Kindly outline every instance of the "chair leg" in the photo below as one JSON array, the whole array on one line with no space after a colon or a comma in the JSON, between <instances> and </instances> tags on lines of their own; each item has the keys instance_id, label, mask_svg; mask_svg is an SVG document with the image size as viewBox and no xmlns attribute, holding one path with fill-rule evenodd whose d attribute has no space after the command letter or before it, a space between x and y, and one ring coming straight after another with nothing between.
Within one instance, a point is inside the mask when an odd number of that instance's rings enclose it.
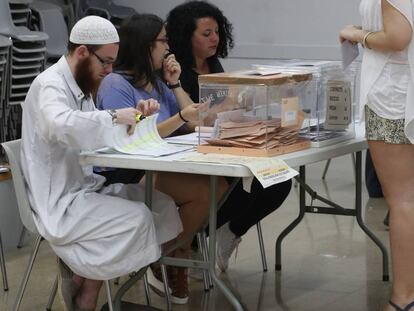
<instances>
[{"instance_id":1,"label":"chair leg","mask_svg":"<svg viewBox=\"0 0 414 311\"><path fill-rule=\"evenodd\" d=\"M46 310L49 311L51 311L53 306L54 300L55 299L58 287L58 277L56 276L55 280L51 289L51 291L48 302L46 306Z\"/></svg>"},{"instance_id":2,"label":"chair leg","mask_svg":"<svg viewBox=\"0 0 414 311\"><path fill-rule=\"evenodd\" d=\"M268 268L267 267L267 262L265 250L264 244L262 231L260 222L259 221L256 225L258 234L259 244L261 255L262 263L264 272L267 272Z\"/></svg>"},{"instance_id":3,"label":"chair leg","mask_svg":"<svg viewBox=\"0 0 414 311\"><path fill-rule=\"evenodd\" d=\"M17 245L17 249L18 247L19 249L23 247L26 231L26 229L23 225L20 235L19 240Z\"/></svg>"},{"instance_id":4,"label":"chair leg","mask_svg":"<svg viewBox=\"0 0 414 311\"><path fill-rule=\"evenodd\" d=\"M145 291L146 301L148 306L151 306L151 299L149 287L147 276L146 272L143 277L144 283L144 287Z\"/></svg>"},{"instance_id":5,"label":"chair leg","mask_svg":"<svg viewBox=\"0 0 414 311\"><path fill-rule=\"evenodd\" d=\"M197 242L199 250L202 256L204 261L208 261L208 257L205 255L206 253L204 249L204 245L202 239L202 234L203 233L199 232L197 234ZM203 269L203 275L204 289L205 291L209 291L210 287L209 280L209 276L207 270Z\"/></svg>"},{"instance_id":6,"label":"chair leg","mask_svg":"<svg viewBox=\"0 0 414 311\"><path fill-rule=\"evenodd\" d=\"M4 291L8 291L8 285L6 268L5 264L5 260L4 256L2 240L1 237L1 233L0 236L0 263L2 275L3 281L3 285Z\"/></svg>"},{"instance_id":7,"label":"chair leg","mask_svg":"<svg viewBox=\"0 0 414 311\"><path fill-rule=\"evenodd\" d=\"M172 311L172 306L170 294L169 287L167 272L166 267L164 264L161 264L161 269L163 281L164 286L164 290L166 299L167 307L167 311Z\"/></svg>"},{"instance_id":8,"label":"chair leg","mask_svg":"<svg viewBox=\"0 0 414 311\"><path fill-rule=\"evenodd\" d=\"M208 260L209 258L209 246L208 246L206 233L204 231L201 233L202 237L203 249L204 253L203 255L205 259L203 260ZM208 274L208 279L209 287L212 288L213 288L213 283L212 278L208 270L207 276Z\"/></svg>"},{"instance_id":9,"label":"chair leg","mask_svg":"<svg viewBox=\"0 0 414 311\"><path fill-rule=\"evenodd\" d=\"M13 311L18 311L25 291L29 278L30 274L32 270L33 266L35 260L41 243L43 239L40 235L37 235L34 245L32 254L29 261L27 268L20 286L13 309Z\"/></svg>"},{"instance_id":10,"label":"chair leg","mask_svg":"<svg viewBox=\"0 0 414 311\"><path fill-rule=\"evenodd\" d=\"M105 280L107 281L104 281L107 297L108 305L108 309L109 311L113 311L113 307L112 296L111 291L110 284L109 280Z\"/></svg>"}]
</instances>

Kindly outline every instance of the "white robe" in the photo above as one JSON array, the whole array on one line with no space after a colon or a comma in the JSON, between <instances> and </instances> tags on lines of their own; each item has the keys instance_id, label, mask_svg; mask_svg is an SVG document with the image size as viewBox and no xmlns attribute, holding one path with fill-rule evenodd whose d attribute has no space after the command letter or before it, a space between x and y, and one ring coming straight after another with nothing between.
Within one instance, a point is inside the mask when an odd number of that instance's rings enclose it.
<instances>
[{"instance_id":1,"label":"white robe","mask_svg":"<svg viewBox=\"0 0 414 311\"><path fill-rule=\"evenodd\" d=\"M360 106L361 111L360 115L362 118L364 106L367 104L367 98L371 89L383 70L391 54L389 51L385 53L365 48L364 52L361 70ZM414 33L408 48L408 61L410 69L411 77L407 92L407 101L405 107L405 134L412 144L414 141L414 55ZM363 20L362 29L369 31L379 31L383 29L382 13L381 8L381 0L361 0L361 13L365 14ZM414 9L413 0L386 0L405 17L413 29Z\"/></svg>"},{"instance_id":2,"label":"white robe","mask_svg":"<svg viewBox=\"0 0 414 311\"><path fill-rule=\"evenodd\" d=\"M90 279L105 280L130 273L158 259L160 255L160 244L176 237L182 228L177 209L171 198L159 192L154 193L152 214L143 202L145 191L138 185L129 185L115 184L108 187L103 186L105 178L93 173L92 166L80 166L79 155L82 150L92 150L110 145L111 133L114 129L111 117L107 112L97 110L92 100L84 95L75 81L66 59L62 57L57 63L38 76L33 82L23 105L22 150L22 167L29 197L38 231L49 243L58 256L77 274Z\"/></svg>"}]
</instances>

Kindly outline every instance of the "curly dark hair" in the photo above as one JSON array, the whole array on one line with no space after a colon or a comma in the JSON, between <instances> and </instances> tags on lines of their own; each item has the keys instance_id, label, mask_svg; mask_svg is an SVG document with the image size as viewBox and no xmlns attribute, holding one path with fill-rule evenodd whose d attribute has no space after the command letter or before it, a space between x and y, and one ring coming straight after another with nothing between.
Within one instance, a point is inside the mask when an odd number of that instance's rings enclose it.
<instances>
[{"instance_id":1,"label":"curly dark hair","mask_svg":"<svg viewBox=\"0 0 414 311\"><path fill-rule=\"evenodd\" d=\"M119 30L120 42L118 56L115 64L114 69L118 71L133 71L133 82L138 87L144 87L150 82L158 91L158 87L156 81L158 77L154 71L151 55L151 48L154 44L154 41L161 31L164 25L164 21L158 16L151 14L134 14L123 22Z\"/></svg>"},{"instance_id":2,"label":"curly dark hair","mask_svg":"<svg viewBox=\"0 0 414 311\"><path fill-rule=\"evenodd\" d=\"M219 57L223 58L227 57L229 49L233 49L234 45L232 32L233 26L223 14L221 10L212 4L205 1L189 1L177 6L169 12L166 22L166 28L170 49L175 55L180 64L184 67L191 68L195 66L194 56L193 58L191 40L193 33L196 29L196 23L199 18L210 17L214 19L217 23L219 28L219 38L220 38L215 57Z\"/></svg>"}]
</instances>

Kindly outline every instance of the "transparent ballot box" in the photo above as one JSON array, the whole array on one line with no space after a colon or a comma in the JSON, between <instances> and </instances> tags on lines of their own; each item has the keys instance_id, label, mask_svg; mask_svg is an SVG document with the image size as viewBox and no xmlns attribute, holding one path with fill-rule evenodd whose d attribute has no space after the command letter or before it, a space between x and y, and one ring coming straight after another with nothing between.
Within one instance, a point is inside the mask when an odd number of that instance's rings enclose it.
<instances>
[{"instance_id":1,"label":"transparent ballot box","mask_svg":"<svg viewBox=\"0 0 414 311\"><path fill-rule=\"evenodd\" d=\"M271 156L309 148L310 144L308 139L299 136L300 130L309 123L308 119L311 115L310 109L304 105L306 95L314 85L312 81L312 74L308 72L297 72L293 73L281 72L263 75L250 70L234 72L203 75L199 75L200 95L200 103L204 104L200 117L200 123L207 127L212 128L212 133L208 135L198 147L198 151L204 153L221 153L251 156ZM199 132L200 138L204 134Z\"/></svg>"},{"instance_id":2,"label":"transparent ballot box","mask_svg":"<svg viewBox=\"0 0 414 311\"><path fill-rule=\"evenodd\" d=\"M312 147L319 147L343 141L355 137L355 121L357 112L356 105L357 100L355 94L356 77L359 69L359 65L353 65L344 71L341 62L333 61L280 60L268 65L253 65L253 69L259 72L266 72L278 70L291 71L291 72L307 70L313 74L315 86L307 96L305 105L309 108L312 114L309 118L309 124L302 128L300 136L310 139Z\"/></svg>"}]
</instances>

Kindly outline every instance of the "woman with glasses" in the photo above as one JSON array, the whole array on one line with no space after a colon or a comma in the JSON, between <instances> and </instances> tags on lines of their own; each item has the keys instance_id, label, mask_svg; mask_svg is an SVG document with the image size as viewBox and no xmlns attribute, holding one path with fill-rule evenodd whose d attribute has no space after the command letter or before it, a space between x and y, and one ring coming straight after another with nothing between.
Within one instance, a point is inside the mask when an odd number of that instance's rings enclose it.
<instances>
[{"instance_id":1,"label":"woman with glasses","mask_svg":"<svg viewBox=\"0 0 414 311\"><path fill-rule=\"evenodd\" d=\"M125 21L120 29L120 43L118 57L114 67L114 72L105 77L101 84L97 94L97 106L101 109L118 109L122 107L135 107L140 100L156 100L161 104L157 122L159 132L162 137L168 136L179 130L190 128L198 121L199 105L193 103L181 86L179 78L181 73L181 68L174 55L168 55L169 47L164 23L158 16L146 14L136 14ZM171 196L179 207L179 211L183 226L183 230L178 239L189 235L197 231L202 225L208 215L209 203L208 189L209 181L208 176L171 173L158 173L155 179L155 188ZM169 282L172 292L172 303L186 304L188 299L187 268L168 268ZM154 265L148 281L157 292L164 292L160 270ZM175 251L174 256L188 259L191 241ZM119 170L102 173L112 182L123 181L124 176L119 177ZM228 185L223 178L219 183L218 199L223 195ZM136 171L123 170L125 176L139 179L141 175ZM160 71L165 82L157 76Z\"/></svg>"}]
</instances>

